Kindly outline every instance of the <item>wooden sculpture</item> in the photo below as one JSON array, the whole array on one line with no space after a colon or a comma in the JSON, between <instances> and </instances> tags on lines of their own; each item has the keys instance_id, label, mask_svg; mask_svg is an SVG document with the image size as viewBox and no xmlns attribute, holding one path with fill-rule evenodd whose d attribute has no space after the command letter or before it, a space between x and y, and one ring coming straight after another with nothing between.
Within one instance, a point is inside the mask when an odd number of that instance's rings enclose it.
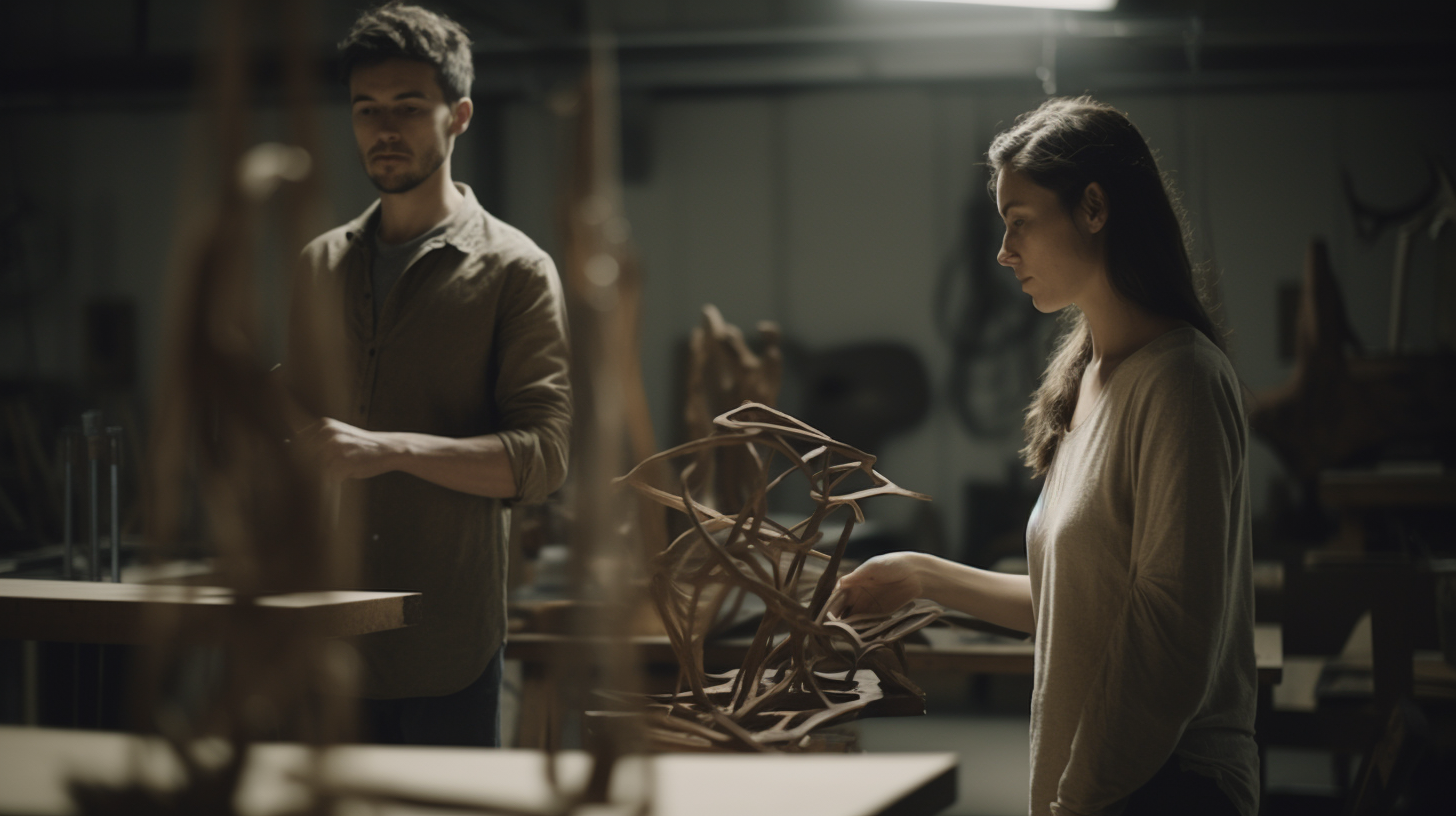
<instances>
[{"instance_id":1,"label":"wooden sculpture","mask_svg":"<svg viewBox=\"0 0 1456 816\"><path fill-rule=\"evenodd\" d=\"M938 618L941 608L927 601L915 601L888 615L858 614L840 618L828 611L843 553L855 524L864 522L861 501L878 495L928 500L928 496L900 488L875 471L873 456L832 439L788 415L758 403L746 403L714 419L716 433L650 457L621 479L652 500L687 515L691 527L651 561L651 591L681 669L676 693L654 697L646 717L652 744L664 750L798 750L815 727L852 717L890 691L920 695L919 689L906 677L898 639ZM686 465L678 494L659 489L642 473L666 461L721 448L744 450L755 466L741 511L725 514L691 494L692 464ZM741 668L713 681L704 671L703 648L711 622L725 597L734 589L748 590L762 599L767 608ZM816 509L806 518L789 528L768 517L768 494L794 476L803 476ZM845 519L836 544L827 552L819 551L825 521L841 510ZM810 558L826 563L809 593L802 585Z\"/></svg>"},{"instance_id":2,"label":"wooden sculpture","mask_svg":"<svg viewBox=\"0 0 1456 816\"><path fill-rule=\"evenodd\" d=\"M702 320L691 334L684 392L683 418L687 439L701 439L714 433L713 417L747 401L776 406L782 379L783 359L779 345L780 333L776 324L767 321L759 322L758 329L763 351L758 355L750 349L741 329L725 320L715 305L707 304L702 309ZM701 451L695 460L690 489L697 495L711 495L717 511L734 514L742 507L745 497L742 492L752 465L743 449L719 448Z\"/></svg>"},{"instance_id":3,"label":"wooden sculpture","mask_svg":"<svg viewBox=\"0 0 1456 816\"><path fill-rule=\"evenodd\" d=\"M1405 356L1368 357L1349 353L1358 343L1349 323L1323 241L1313 241L1309 247L1296 326L1296 364L1288 382L1256 395L1249 416L1250 427L1274 448L1292 475L1302 480L1313 480L1322 469L1380 455L1380 447L1397 443L1431 448L1427 454L1450 455L1456 443L1447 415L1456 397L1456 359L1449 355L1425 357Z\"/></svg>"}]
</instances>

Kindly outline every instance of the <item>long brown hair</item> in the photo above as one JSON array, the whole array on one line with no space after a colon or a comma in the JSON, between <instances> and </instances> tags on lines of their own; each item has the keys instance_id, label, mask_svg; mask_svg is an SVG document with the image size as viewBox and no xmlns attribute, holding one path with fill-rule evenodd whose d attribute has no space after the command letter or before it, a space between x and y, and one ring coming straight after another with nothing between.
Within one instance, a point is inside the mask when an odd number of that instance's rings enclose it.
<instances>
[{"instance_id":1,"label":"long brown hair","mask_svg":"<svg viewBox=\"0 0 1456 816\"><path fill-rule=\"evenodd\" d=\"M1020 171L1036 184L1053 191L1069 214L1081 201L1087 186L1095 181L1102 187L1109 203L1105 231L1109 283L1120 296L1155 315L1187 321L1222 350L1226 344L1199 296L1187 248L1188 234L1177 200L1140 132L1122 112L1086 97L1051 99L1017 119L1014 125L994 138L988 152L992 197L1002 168ZM1069 429L1082 373L1092 354L1091 334L1086 318L1076 307L1070 307L1064 319L1066 325L1026 414L1024 460L1038 477L1048 471L1059 443Z\"/></svg>"}]
</instances>

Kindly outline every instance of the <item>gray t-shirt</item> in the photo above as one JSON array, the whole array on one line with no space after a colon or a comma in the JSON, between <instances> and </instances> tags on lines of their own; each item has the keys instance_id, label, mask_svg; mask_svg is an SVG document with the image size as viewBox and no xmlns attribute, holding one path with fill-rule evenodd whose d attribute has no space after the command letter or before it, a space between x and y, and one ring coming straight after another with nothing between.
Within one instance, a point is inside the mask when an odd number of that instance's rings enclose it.
<instances>
[{"instance_id":1,"label":"gray t-shirt","mask_svg":"<svg viewBox=\"0 0 1456 816\"><path fill-rule=\"evenodd\" d=\"M387 243L379 237L377 229L371 233L373 251L371 268L372 296L374 316L377 321L388 295L417 257L421 248L432 239L443 236L450 224L449 219L408 241L396 244Z\"/></svg>"},{"instance_id":2,"label":"gray t-shirt","mask_svg":"<svg viewBox=\"0 0 1456 816\"><path fill-rule=\"evenodd\" d=\"M1239 381L1225 355L1196 329L1186 326L1168 332L1127 357L1113 372L1098 405L1061 442L1028 525L1027 544L1035 619L1035 682L1032 705L1031 815L1120 812L1123 801L1174 756L1183 769L1211 776L1244 815L1257 810L1258 760L1253 734L1257 684L1253 639L1250 511L1247 470L1247 431Z\"/></svg>"}]
</instances>

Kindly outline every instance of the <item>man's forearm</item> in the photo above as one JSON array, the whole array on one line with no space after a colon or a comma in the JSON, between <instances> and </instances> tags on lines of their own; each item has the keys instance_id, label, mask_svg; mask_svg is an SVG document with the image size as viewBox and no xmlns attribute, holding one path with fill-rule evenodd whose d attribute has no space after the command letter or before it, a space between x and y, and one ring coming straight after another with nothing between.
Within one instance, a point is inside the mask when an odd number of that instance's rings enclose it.
<instances>
[{"instance_id":1,"label":"man's forearm","mask_svg":"<svg viewBox=\"0 0 1456 816\"><path fill-rule=\"evenodd\" d=\"M443 487L475 495L502 499L515 497L517 489L511 463L502 440L494 434L460 439L408 432L383 433L391 453L386 454L387 469L405 472Z\"/></svg>"},{"instance_id":2,"label":"man's forearm","mask_svg":"<svg viewBox=\"0 0 1456 816\"><path fill-rule=\"evenodd\" d=\"M401 471L452 490L493 498L516 498L518 491L514 471L503 440L495 434L463 438L453 438L419 433L370 431L327 417L298 433L299 442L315 454L325 473L337 479L369 479L388 472Z\"/></svg>"}]
</instances>

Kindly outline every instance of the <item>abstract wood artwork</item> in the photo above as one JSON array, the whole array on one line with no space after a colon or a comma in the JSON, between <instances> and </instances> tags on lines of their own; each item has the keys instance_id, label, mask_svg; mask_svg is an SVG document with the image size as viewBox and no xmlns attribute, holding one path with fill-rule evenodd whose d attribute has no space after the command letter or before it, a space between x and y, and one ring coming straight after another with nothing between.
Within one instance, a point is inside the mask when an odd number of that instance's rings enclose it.
<instances>
[{"instance_id":1,"label":"abstract wood artwork","mask_svg":"<svg viewBox=\"0 0 1456 816\"><path fill-rule=\"evenodd\" d=\"M651 592L681 668L676 693L652 697L645 716L650 743L660 750L790 751L803 749L813 728L851 718L888 693L923 694L906 676L899 639L938 618L940 607L920 599L888 615L856 614L841 618L828 611L844 551L855 524L865 521L860 502L881 495L926 500L930 497L898 487L874 470L874 456L832 439L788 415L758 403L746 403L715 418L716 433L649 457L620 480L654 501L685 514L691 526L649 564ZM738 513L724 513L694 497L689 487L695 462L684 467L676 495L653 485L643 474L660 463L720 448L742 448L756 465L745 501ZM703 646L721 604L737 589L759 596L767 607L741 668L717 678L704 672ZM768 495L797 475L804 478L816 509L804 520L787 527L768 517ZM824 539L823 524L841 509L846 515L835 546L827 553L815 548ZM802 602L801 587L810 558L826 562L807 598Z\"/></svg>"}]
</instances>

